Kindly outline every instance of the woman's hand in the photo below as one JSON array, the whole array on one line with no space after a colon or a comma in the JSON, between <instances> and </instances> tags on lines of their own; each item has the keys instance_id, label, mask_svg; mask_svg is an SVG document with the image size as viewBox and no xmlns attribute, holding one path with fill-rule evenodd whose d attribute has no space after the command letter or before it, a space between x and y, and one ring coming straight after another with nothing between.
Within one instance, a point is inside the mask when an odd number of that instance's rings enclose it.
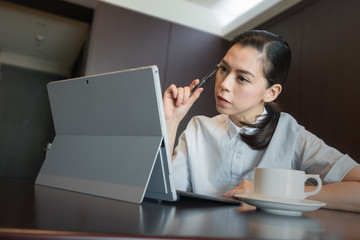
<instances>
[{"instance_id":1,"label":"woman's hand","mask_svg":"<svg viewBox=\"0 0 360 240\"><path fill-rule=\"evenodd\" d=\"M231 199L234 195L238 194L249 193L253 192L253 181L250 179L245 179L236 187L227 192L228 193L223 194L223 198L227 198ZM237 212L242 212L251 211L256 209L256 207L249 205L243 202L242 201L242 206L238 208L237 207Z\"/></svg>"},{"instance_id":2,"label":"woman's hand","mask_svg":"<svg viewBox=\"0 0 360 240\"><path fill-rule=\"evenodd\" d=\"M173 84L167 88L164 94L163 98L164 110L166 122L170 152L171 156L172 156L177 129L181 121L185 116L195 101L199 98L200 94L203 90L203 88L198 88L191 96L191 91L198 85L200 81L196 78L189 86L183 87L178 88Z\"/></svg>"},{"instance_id":3,"label":"woman's hand","mask_svg":"<svg viewBox=\"0 0 360 240\"><path fill-rule=\"evenodd\" d=\"M196 90L192 96L191 92L199 83L199 79L195 79L189 86L183 87L177 87L173 84L168 87L165 92L163 97L163 101L166 121L174 121L179 122L182 120L193 104L198 98L203 90L202 87Z\"/></svg>"},{"instance_id":4,"label":"woman's hand","mask_svg":"<svg viewBox=\"0 0 360 240\"><path fill-rule=\"evenodd\" d=\"M232 189L223 195L224 198L230 198L237 194L241 193L241 194L245 193L249 193L253 192L253 181L250 179L244 179L238 186Z\"/></svg>"}]
</instances>

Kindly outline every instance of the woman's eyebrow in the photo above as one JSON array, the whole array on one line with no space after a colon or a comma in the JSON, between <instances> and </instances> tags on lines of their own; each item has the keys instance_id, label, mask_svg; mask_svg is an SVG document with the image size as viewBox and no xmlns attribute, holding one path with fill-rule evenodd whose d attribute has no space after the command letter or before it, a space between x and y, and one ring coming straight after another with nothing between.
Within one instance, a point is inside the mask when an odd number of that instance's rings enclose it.
<instances>
[{"instance_id":1,"label":"woman's eyebrow","mask_svg":"<svg viewBox=\"0 0 360 240\"><path fill-rule=\"evenodd\" d=\"M240 69L236 70L236 72L237 72L248 75L253 76L251 77L255 78L255 75L248 71Z\"/></svg>"},{"instance_id":2,"label":"woman's eyebrow","mask_svg":"<svg viewBox=\"0 0 360 240\"><path fill-rule=\"evenodd\" d=\"M242 69L237 69L234 71L240 73L244 74L249 75L255 78L255 75L252 73L246 70ZM223 64L227 67L229 68L230 67L228 63L223 59L221 61L222 65Z\"/></svg>"}]
</instances>

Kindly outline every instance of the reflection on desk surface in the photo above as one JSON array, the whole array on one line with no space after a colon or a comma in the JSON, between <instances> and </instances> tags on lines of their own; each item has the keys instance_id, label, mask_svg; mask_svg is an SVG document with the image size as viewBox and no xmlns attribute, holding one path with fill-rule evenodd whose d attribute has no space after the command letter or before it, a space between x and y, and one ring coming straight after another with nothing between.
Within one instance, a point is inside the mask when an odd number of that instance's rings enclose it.
<instances>
[{"instance_id":1,"label":"reflection on desk surface","mask_svg":"<svg viewBox=\"0 0 360 240\"><path fill-rule=\"evenodd\" d=\"M177 202L159 202L151 200L146 200L140 205L57 189L29 184L4 184L0 183L0 237L5 233L11 233L11 229L21 229L25 234L27 230L39 230L60 231L68 233L81 233L84 237L99 234L103 236L167 237L171 238L182 237L199 238L276 239L357 239L360 235L360 229L358 225L360 221L360 214L356 213L326 210L319 210L305 213L301 216L289 216L277 215L256 210L244 211L244 207L184 198Z\"/></svg>"},{"instance_id":2,"label":"reflection on desk surface","mask_svg":"<svg viewBox=\"0 0 360 240\"><path fill-rule=\"evenodd\" d=\"M185 199L181 202L172 203L149 201L145 201L140 205L125 203L119 205L118 201L39 186L35 186L35 195L37 214L37 226L42 229L62 230L88 232L96 232L127 235L139 234L143 235L192 237L196 236L222 238L244 238L248 237L261 238L286 239L320 238L324 236L324 227L318 220L306 216L296 217L276 215L259 211L251 211L239 213L236 206L209 203Z\"/></svg>"},{"instance_id":3,"label":"reflection on desk surface","mask_svg":"<svg viewBox=\"0 0 360 240\"><path fill-rule=\"evenodd\" d=\"M250 233L249 235L256 238L267 238L270 236L274 239L314 239L319 238L323 235L324 231L324 227L316 220L305 216L289 216L279 215L263 212L257 211L256 211L242 213L248 215L249 229Z\"/></svg>"}]
</instances>

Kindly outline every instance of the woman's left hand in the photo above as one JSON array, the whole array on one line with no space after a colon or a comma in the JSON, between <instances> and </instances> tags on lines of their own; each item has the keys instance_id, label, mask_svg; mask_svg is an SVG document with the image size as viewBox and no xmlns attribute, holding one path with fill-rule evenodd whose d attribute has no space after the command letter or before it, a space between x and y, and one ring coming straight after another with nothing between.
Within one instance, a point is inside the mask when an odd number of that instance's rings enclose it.
<instances>
[{"instance_id":1,"label":"woman's left hand","mask_svg":"<svg viewBox=\"0 0 360 240\"><path fill-rule=\"evenodd\" d=\"M249 193L253 192L253 181L250 179L245 179L236 187L232 189L223 195L224 198L230 198L234 196L235 194L244 193Z\"/></svg>"}]
</instances>

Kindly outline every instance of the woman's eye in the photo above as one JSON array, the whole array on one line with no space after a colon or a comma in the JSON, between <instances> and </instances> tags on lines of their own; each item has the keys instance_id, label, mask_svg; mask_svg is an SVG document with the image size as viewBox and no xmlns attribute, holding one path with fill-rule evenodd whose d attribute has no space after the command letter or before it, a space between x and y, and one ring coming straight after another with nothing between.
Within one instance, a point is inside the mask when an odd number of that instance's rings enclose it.
<instances>
[{"instance_id":1,"label":"woman's eye","mask_svg":"<svg viewBox=\"0 0 360 240\"><path fill-rule=\"evenodd\" d=\"M222 66L220 66L220 71L223 73L227 72L227 71L226 67Z\"/></svg>"},{"instance_id":2,"label":"woman's eye","mask_svg":"<svg viewBox=\"0 0 360 240\"><path fill-rule=\"evenodd\" d=\"M248 79L242 76L238 76L238 79L243 82L249 82Z\"/></svg>"}]
</instances>

